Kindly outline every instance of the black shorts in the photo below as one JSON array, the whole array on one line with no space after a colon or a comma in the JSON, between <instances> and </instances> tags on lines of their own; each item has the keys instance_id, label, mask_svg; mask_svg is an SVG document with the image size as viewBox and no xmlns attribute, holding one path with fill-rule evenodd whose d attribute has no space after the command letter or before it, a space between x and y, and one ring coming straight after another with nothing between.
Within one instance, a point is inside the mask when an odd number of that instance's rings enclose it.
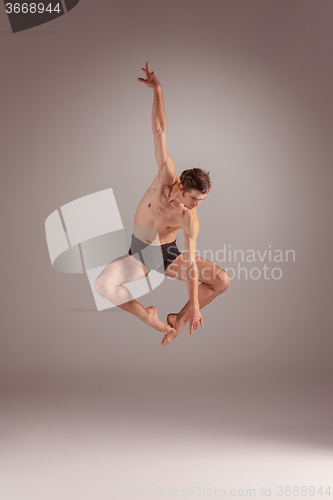
<instances>
[{"instance_id":1,"label":"black shorts","mask_svg":"<svg viewBox=\"0 0 333 500\"><path fill-rule=\"evenodd\" d=\"M163 274L167 268L181 253L176 244L176 239L174 242L155 246L143 242L137 238L132 234L131 245L128 254L133 256L147 268L148 274L151 270L155 270L162 274Z\"/></svg>"}]
</instances>

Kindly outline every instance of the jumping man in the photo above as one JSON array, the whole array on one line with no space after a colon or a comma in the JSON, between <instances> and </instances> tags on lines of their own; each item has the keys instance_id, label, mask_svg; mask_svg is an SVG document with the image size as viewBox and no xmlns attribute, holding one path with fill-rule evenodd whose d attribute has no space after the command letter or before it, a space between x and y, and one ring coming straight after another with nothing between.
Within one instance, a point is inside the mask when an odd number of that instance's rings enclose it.
<instances>
[{"instance_id":1,"label":"jumping man","mask_svg":"<svg viewBox=\"0 0 333 500\"><path fill-rule=\"evenodd\" d=\"M96 280L96 289L101 295L121 308L134 314L148 325L165 334L160 345L167 345L176 337L188 321L190 334L199 326L203 327L203 321L200 309L226 290L230 283L229 275L213 263L196 255L196 241L199 229L199 224L196 208L206 197L210 189L210 179L208 173L198 168L183 171L179 178L175 174L175 166L167 151L166 136L166 120L161 85L147 62L144 70L146 78L137 78L153 91L152 127L154 136L155 155L158 166L158 173L139 204L135 215L134 230L128 255L116 259L108 264ZM138 280L147 275L153 269L171 277L185 281L190 299L178 314L168 314L166 325L158 317L158 313L154 305L146 308L135 300L123 284ZM183 228L185 252L181 254L176 245L176 233Z\"/></svg>"}]
</instances>

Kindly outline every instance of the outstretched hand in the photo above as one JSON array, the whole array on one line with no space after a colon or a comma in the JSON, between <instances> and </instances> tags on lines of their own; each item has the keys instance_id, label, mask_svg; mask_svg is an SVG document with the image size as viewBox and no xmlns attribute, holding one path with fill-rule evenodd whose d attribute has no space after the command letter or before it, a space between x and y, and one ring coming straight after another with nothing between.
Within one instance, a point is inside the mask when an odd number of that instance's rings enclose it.
<instances>
[{"instance_id":1,"label":"outstretched hand","mask_svg":"<svg viewBox=\"0 0 333 500\"><path fill-rule=\"evenodd\" d=\"M146 79L142 78L137 78L137 80L144 83L149 87L155 89L161 88L161 86L159 82L154 73L155 72L150 72L149 68L149 64L147 61L145 69L144 67L142 69L146 74Z\"/></svg>"}]
</instances>

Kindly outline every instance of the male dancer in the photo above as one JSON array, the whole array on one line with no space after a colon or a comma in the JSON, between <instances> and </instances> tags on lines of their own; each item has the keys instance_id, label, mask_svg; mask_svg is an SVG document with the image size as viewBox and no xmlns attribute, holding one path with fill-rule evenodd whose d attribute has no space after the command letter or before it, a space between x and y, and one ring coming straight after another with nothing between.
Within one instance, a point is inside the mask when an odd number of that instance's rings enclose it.
<instances>
[{"instance_id":1,"label":"male dancer","mask_svg":"<svg viewBox=\"0 0 333 500\"><path fill-rule=\"evenodd\" d=\"M209 173L197 168L186 170L178 178L175 174L175 166L167 151L166 136L166 122L161 85L155 75L150 71L148 61L144 70L146 78L137 78L154 91L152 115L152 125L154 137L155 155L158 166L158 173L139 204L135 215L134 228L129 254L109 263L96 280L96 289L104 297L123 309L132 313L150 326L165 334L160 345L166 345L174 339L189 320L190 336L200 323L203 328L203 321L200 309L228 288L230 281L228 273L209 261L195 255L199 225L196 208L206 197L210 189ZM158 313L154 305L146 308L135 300L123 284L138 280L146 275L152 268L169 276L185 281L190 299L178 314L169 314L165 325L158 317ZM176 233L182 229L184 233L185 253L180 253L176 244Z\"/></svg>"}]
</instances>

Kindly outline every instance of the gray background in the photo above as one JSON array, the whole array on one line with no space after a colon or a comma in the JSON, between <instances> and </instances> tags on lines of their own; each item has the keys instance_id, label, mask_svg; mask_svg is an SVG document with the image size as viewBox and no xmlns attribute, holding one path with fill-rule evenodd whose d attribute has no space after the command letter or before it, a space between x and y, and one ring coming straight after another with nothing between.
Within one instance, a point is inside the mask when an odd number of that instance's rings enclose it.
<instances>
[{"instance_id":1,"label":"gray background","mask_svg":"<svg viewBox=\"0 0 333 500\"><path fill-rule=\"evenodd\" d=\"M75 9L51 23L13 35L4 8L0 5L1 99L1 346L2 426L3 488L14 498L66 498L79 493L81 498L122 498L122 487L152 487L163 482L172 488L183 482L222 486L227 479L220 472L227 469L233 485L262 485L282 482L294 484L318 472L317 485L328 483L331 457L332 318L331 314L332 246L331 220L333 85L332 44L333 2L324 0L125 1L81 0ZM200 224L198 250L217 252L225 244L233 249L295 249L297 261L277 264L284 272L281 280L234 279L228 291L202 310L205 327L189 337L187 329L166 349L159 346L161 335L120 309L97 313L86 276L59 274L51 266L45 240L44 221L53 210L82 196L113 187L124 226L132 224L137 205L156 173L151 126L152 91L136 81L147 59L162 84L168 123L168 147L179 175L184 168L201 167L212 173L213 190L198 209ZM168 280L140 302L156 306L162 319L170 312L178 312L187 299L185 283ZM291 463L290 448L311 447L307 464L301 451ZM14 487L11 478L18 470L22 478ZM274 448L273 442L287 447L286 455ZM321 450L328 461L321 463L314 450ZM246 267L263 267L261 262Z\"/></svg>"}]
</instances>

